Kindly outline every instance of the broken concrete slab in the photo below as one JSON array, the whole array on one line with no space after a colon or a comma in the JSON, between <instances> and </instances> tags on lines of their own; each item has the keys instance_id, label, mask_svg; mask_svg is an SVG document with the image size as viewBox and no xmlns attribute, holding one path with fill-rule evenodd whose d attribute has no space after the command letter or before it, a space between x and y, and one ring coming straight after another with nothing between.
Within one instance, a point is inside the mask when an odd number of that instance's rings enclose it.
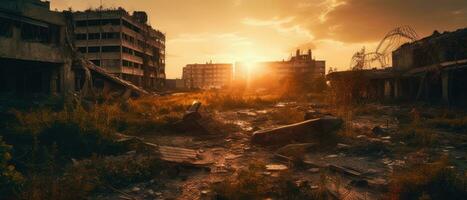
<instances>
[{"instance_id":1,"label":"broken concrete slab","mask_svg":"<svg viewBox=\"0 0 467 200\"><path fill-rule=\"evenodd\" d=\"M343 123L343 120L339 118L327 116L327 117L309 120L294 124L283 126L277 128L262 130L254 132L251 139L252 143L262 145L282 145L291 143L296 142L304 142L325 137L331 134L340 129Z\"/></svg>"}]
</instances>

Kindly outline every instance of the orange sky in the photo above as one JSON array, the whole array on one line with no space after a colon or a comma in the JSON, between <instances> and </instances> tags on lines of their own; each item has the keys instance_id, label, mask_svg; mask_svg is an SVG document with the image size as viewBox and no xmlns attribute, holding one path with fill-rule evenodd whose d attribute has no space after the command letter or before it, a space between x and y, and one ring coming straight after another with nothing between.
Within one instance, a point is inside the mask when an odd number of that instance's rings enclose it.
<instances>
[{"instance_id":1,"label":"orange sky","mask_svg":"<svg viewBox=\"0 0 467 200\"><path fill-rule=\"evenodd\" d=\"M360 49L364 46L368 49L373 49L386 32L395 27L405 25L411 26L422 36L426 36L432 33L434 29L442 31L460 28L467 26L467 0L102 0L104 7L122 7L129 11L142 10L148 12L150 24L154 27L167 34L167 45L166 72L168 78L181 77L182 68L188 63L203 63L207 61L232 63L238 61L246 62L287 59L296 48L306 49L311 48L316 59L322 59L327 61L327 69L331 67L343 70L349 67L350 59L354 52ZM100 0L50 0L53 9L63 10L70 7L74 10L83 10L91 7L95 8L100 5Z\"/></svg>"}]
</instances>

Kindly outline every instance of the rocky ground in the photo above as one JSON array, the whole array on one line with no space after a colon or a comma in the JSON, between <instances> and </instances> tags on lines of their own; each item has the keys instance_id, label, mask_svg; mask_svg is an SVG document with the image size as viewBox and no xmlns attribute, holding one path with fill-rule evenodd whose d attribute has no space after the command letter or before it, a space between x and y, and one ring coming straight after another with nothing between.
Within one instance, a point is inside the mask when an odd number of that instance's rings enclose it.
<instances>
[{"instance_id":1,"label":"rocky ground","mask_svg":"<svg viewBox=\"0 0 467 200\"><path fill-rule=\"evenodd\" d=\"M435 130L437 142L427 147L414 146L400 136L402 120L401 113L407 116L413 111L411 107L395 106L367 105L365 112L355 113L340 113L333 108L317 103L282 102L271 106L256 109L200 110L204 122L217 121L230 125L227 130L218 127L214 130L194 134L164 135L149 133L141 135L142 140L154 144L195 150L198 159L206 161L203 165L190 166L190 162L174 164L173 172L164 174L150 181L136 184L111 194L96 194L95 199L210 199L215 195L212 186L220 183L233 176L241 169L252 163L259 163L265 166L261 174L273 180L285 174L300 184L307 181L312 190L324 186L331 195L339 199L380 199L386 194L391 175L396 171L417 163L429 163L445 155L455 162L452 168L464 173L467 165L467 135L441 129ZM285 113L283 117L274 117L276 110L288 111L293 110L299 114L308 113L308 118L319 118L329 115L339 116L345 121L337 133L337 138L326 144L315 144L321 141L311 141L304 143L286 146L261 146L252 144L251 139L255 131L278 127L294 121ZM423 110L420 115L434 110Z\"/></svg>"}]
</instances>

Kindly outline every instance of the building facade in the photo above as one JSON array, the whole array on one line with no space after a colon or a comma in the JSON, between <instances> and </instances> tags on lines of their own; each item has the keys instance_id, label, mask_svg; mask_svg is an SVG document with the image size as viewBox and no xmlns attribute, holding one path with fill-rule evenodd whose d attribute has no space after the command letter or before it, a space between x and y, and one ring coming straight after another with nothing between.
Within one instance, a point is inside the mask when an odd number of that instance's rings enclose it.
<instances>
[{"instance_id":1,"label":"building facade","mask_svg":"<svg viewBox=\"0 0 467 200\"><path fill-rule=\"evenodd\" d=\"M234 65L230 64L205 63L207 64L190 64L183 68L183 79L187 88L198 88L202 89L221 88L225 87L230 86L233 76L233 66Z\"/></svg>"},{"instance_id":2,"label":"building facade","mask_svg":"<svg viewBox=\"0 0 467 200\"><path fill-rule=\"evenodd\" d=\"M75 45L80 52L84 54L86 58L98 66L102 67L113 74L138 86L148 89L156 89L163 86L165 79L165 35L161 32L152 28L147 22L147 13L140 11L136 11L131 15L121 7L115 10L89 10L82 12L74 12L73 16L75 40Z\"/></svg>"},{"instance_id":3,"label":"building facade","mask_svg":"<svg viewBox=\"0 0 467 200\"><path fill-rule=\"evenodd\" d=\"M70 49L66 48L65 31L67 23L63 13L50 11L50 6L49 2L43 2L39 0L7 0L0 2L0 93L33 94L64 94L73 89L73 75L71 71L72 62Z\"/></svg>"},{"instance_id":4,"label":"building facade","mask_svg":"<svg viewBox=\"0 0 467 200\"><path fill-rule=\"evenodd\" d=\"M467 32L467 28L449 32L440 33L436 31L431 35L420 40L413 42L404 44L392 53L392 61L393 67L382 69L363 70L335 72L328 75L327 78L333 87L340 88L349 88L349 83L357 79L365 83L353 91L355 99L372 99L370 100L393 99L411 101L421 101L437 103L443 103L451 105L467 106Z\"/></svg>"},{"instance_id":5,"label":"building facade","mask_svg":"<svg viewBox=\"0 0 467 200\"><path fill-rule=\"evenodd\" d=\"M261 79L266 83L271 81L276 82L289 78L299 80L304 79L311 80L320 78L325 79L326 64L324 60L315 60L312 56L312 52L310 49L306 54L302 54L298 49L295 55L288 60L279 61L261 62L256 63L252 64L242 63L236 63L235 70L235 80L240 82L242 81L255 82L255 80Z\"/></svg>"},{"instance_id":6,"label":"building facade","mask_svg":"<svg viewBox=\"0 0 467 200\"><path fill-rule=\"evenodd\" d=\"M68 11L62 12L50 11L50 3L39 0L4 0L0 5L0 95L12 95L30 100L36 97L40 98L50 95L58 95L67 97L73 94L84 96L93 96L98 93L113 95L119 95L127 97L147 94L147 92L125 80L113 75L103 68L98 67L78 54L74 45L75 40L73 30L74 23L72 19L72 13Z\"/></svg>"}]
</instances>

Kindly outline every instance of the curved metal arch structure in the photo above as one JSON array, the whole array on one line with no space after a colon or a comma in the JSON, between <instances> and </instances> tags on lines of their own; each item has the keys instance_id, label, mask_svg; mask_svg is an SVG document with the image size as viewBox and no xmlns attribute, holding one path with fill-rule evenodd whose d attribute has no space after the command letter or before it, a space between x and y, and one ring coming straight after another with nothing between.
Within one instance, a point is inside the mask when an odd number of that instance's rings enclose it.
<instances>
[{"instance_id":1,"label":"curved metal arch structure","mask_svg":"<svg viewBox=\"0 0 467 200\"><path fill-rule=\"evenodd\" d=\"M398 27L388 32L383 38L378 45L374 52L366 52L364 47L353 55L351 59L350 68L354 70L362 69L377 68L383 68L388 67L391 59L392 53L394 51L402 45L408 42L412 42L417 41L419 37L415 30L408 26L401 26L403 27ZM377 63L378 67L375 66Z\"/></svg>"}]
</instances>

